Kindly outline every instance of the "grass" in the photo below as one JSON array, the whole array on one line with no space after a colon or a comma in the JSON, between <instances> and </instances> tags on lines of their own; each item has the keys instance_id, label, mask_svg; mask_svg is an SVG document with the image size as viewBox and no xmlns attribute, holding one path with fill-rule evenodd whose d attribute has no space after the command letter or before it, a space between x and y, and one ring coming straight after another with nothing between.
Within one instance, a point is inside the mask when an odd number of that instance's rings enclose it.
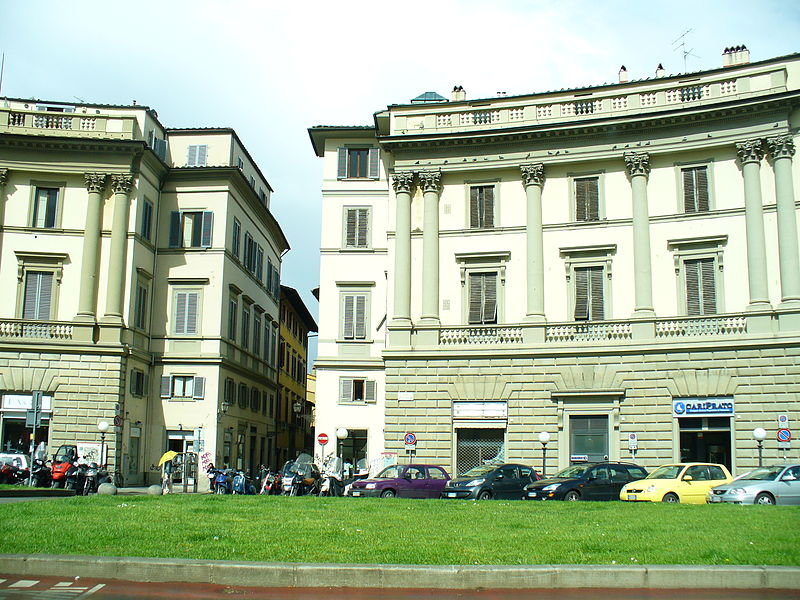
<instances>
[{"instance_id":1,"label":"grass","mask_svg":"<svg viewBox=\"0 0 800 600\"><path fill-rule=\"evenodd\" d=\"M93 496L3 505L0 523L0 553L26 553L189 558L270 562L324 562L413 564L651 564L800 565L800 507L720 506L607 503L542 503L522 501L467 501L333 498L241 497L205 495L173 495L169 496Z\"/></svg>"}]
</instances>

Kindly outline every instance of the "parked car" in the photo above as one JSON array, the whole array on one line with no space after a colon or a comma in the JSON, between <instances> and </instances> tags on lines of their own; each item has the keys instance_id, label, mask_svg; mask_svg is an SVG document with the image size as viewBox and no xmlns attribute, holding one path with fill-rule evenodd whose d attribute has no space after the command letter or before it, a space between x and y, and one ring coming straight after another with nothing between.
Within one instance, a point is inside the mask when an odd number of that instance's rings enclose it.
<instances>
[{"instance_id":1,"label":"parked car","mask_svg":"<svg viewBox=\"0 0 800 600\"><path fill-rule=\"evenodd\" d=\"M741 504L764 504L769 505L782 504L800 504L800 464L790 464L758 468L726 484L712 488L707 497L708 502L713 503L721 502Z\"/></svg>"},{"instance_id":2,"label":"parked car","mask_svg":"<svg viewBox=\"0 0 800 600\"><path fill-rule=\"evenodd\" d=\"M642 467L633 463L613 462L605 462L576 464L561 470L552 477L541 480L526 486L524 495L526 499L535 500L564 500L568 501L589 500L614 500L618 498L620 491L625 484L647 476L647 471Z\"/></svg>"},{"instance_id":3,"label":"parked car","mask_svg":"<svg viewBox=\"0 0 800 600\"><path fill-rule=\"evenodd\" d=\"M651 473L644 479L626 484L620 492L619 499L627 501L645 501L656 502L660 501L674 503L705 503L708 492L712 488L728 482L732 480L732 476L724 465L709 463L677 463L662 466Z\"/></svg>"},{"instance_id":4,"label":"parked car","mask_svg":"<svg viewBox=\"0 0 800 600\"><path fill-rule=\"evenodd\" d=\"M458 477L450 480L446 483L441 495L442 498L478 499L522 499L526 485L540 479L539 475L532 467L516 464L490 465L477 466Z\"/></svg>"},{"instance_id":5,"label":"parked car","mask_svg":"<svg viewBox=\"0 0 800 600\"><path fill-rule=\"evenodd\" d=\"M439 498L442 491L450 476L442 467L422 464L411 464L409 465L391 465L382 470L376 477L357 481L352 484L350 495L355 497L366 496L389 498L395 497L418 498Z\"/></svg>"}]
</instances>

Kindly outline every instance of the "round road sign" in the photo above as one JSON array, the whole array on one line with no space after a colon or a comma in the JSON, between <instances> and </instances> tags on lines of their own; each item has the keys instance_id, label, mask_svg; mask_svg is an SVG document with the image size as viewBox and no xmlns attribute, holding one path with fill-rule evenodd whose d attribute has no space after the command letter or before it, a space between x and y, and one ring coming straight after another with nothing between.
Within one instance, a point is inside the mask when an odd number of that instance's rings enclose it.
<instances>
[{"instance_id":1,"label":"round road sign","mask_svg":"<svg viewBox=\"0 0 800 600\"><path fill-rule=\"evenodd\" d=\"M789 429L782 428L777 431L777 440L781 442L789 442L792 438L791 433Z\"/></svg>"},{"instance_id":2,"label":"round road sign","mask_svg":"<svg viewBox=\"0 0 800 600\"><path fill-rule=\"evenodd\" d=\"M417 440L416 435L413 433L408 432L410 433L406 433L404 437L404 441L406 445L415 445Z\"/></svg>"},{"instance_id":3,"label":"round road sign","mask_svg":"<svg viewBox=\"0 0 800 600\"><path fill-rule=\"evenodd\" d=\"M324 446L324 445L328 443L329 439L329 436L325 433L321 433L317 436L317 440L319 444Z\"/></svg>"}]
</instances>

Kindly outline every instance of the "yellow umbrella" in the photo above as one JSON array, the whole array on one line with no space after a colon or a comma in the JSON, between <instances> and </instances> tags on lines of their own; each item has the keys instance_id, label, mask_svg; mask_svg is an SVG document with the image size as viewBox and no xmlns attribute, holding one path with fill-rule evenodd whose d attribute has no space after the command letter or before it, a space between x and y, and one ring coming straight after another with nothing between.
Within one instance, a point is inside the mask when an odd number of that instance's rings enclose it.
<instances>
[{"instance_id":1,"label":"yellow umbrella","mask_svg":"<svg viewBox=\"0 0 800 600\"><path fill-rule=\"evenodd\" d=\"M173 451L166 451L162 456L159 461L158 466L162 466L165 462L170 461L175 458L178 454L177 452Z\"/></svg>"}]
</instances>

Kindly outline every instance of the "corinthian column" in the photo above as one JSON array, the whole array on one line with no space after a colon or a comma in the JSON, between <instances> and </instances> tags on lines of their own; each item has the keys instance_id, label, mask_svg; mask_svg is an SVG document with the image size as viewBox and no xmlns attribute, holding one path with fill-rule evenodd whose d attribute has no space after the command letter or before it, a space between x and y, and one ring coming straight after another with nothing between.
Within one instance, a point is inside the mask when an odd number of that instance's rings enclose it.
<instances>
[{"instance_id":1,"label":"corinthian column","mask_svg":"<svg viewBox=\"0 0 800 600\"><path fill-rule=\"evenodd\" d=\"M634 253L635 307L634 316L654 316L652 292L651 254L649 228L649 214L647 192L647 180L650 169L648 153L641 153L632 152L623 154L627 170L631 180Z\"/></svg>"},{"instance_id":2,"label":"corinthian column","mask_svg":"<svg viewBox=\"0 0 800 600\"><path fill-rule=\"evenodd\" d=\"M111 184L114 195L114 208L110 255L108 269L108 283L106 304L105 321L122 322L122 309L124 290L126 279L126 256L129 210L129 195L133 182L133 176L129 174L113 174L111 178Z\"/></svg>"},{"instance_id":3,"label":"corinthian column","mask_svg":"<svg viewBox=\"0 0 800 600\"><path fill-rule=\"evenodd\" d=\"M423 260L422 283L422 320L432 324L439 324L439 198L441 186L441 171L421 171L419 175L420 185L423 191L424 206L423 229Z\"/></svg>"},{"instance_id":4,"label":"corinthian column","mask_svg":"<svg viewBox=\"0 0 800 600\"><path fill-rule=\"evenodd\" d=\"M88 203L85 224L80 283L78 313L75 320L86 321L94 321L96 316L99 246L101 230L101 219L103 195L106 186L107 174L103 173L84 173L85 181L88 193Z\"/></svg>"},{"instance_id":5,"label":"corinthian column","mask_svg":"<svg viewBox=\"0 0 800 600\"><path fill-rule=\"evenodd\" d=\"M795 152L793 138L789 135L780 135L766 139L772 157L775 182L781 290L782 306L800 307L800 259L798 249L798 232L792 174L792 157Z\"/></svg>"},{"instance_id":6,"label":"corinthian column","mask_svg":"<svg viewBox=\"0 0 800 600\"><path fill-rule=\"evenodd\" d=\"M522 179L526 194L527 204L527 224L526 231L527 253L527 308L525 320L529 322L541 322L545 321L544 302L544 268L543 245L542 194L545 177L543 163L521 165Z\"/></svg>"},{"instance_id":7,"label":"corinthian column","mask_svg":"<svg viewBox=\"0 0 800 600\"><path fill-rule=\"evenodd\" d=\"M411 196L415 174L405 172L392 175L392 184L394 189L396 206L395 239L394 292L394 325L410 325L411 271Z\"/></svg>"},{"instance_id":8,"label":"corinthian column","mask_svg":"<svg viewBox=\"0 0 800 600\"><path fill-rule=\"evenodd\" d=\"M752 311L767 310L771 308L769 300L763 210L760 177L760 164L764 154L762 141L757 139L736 143L737 153L741 162L744 187L746 238L749 294L750 296L748 310Z\"/></svg>"}]
</instances>

